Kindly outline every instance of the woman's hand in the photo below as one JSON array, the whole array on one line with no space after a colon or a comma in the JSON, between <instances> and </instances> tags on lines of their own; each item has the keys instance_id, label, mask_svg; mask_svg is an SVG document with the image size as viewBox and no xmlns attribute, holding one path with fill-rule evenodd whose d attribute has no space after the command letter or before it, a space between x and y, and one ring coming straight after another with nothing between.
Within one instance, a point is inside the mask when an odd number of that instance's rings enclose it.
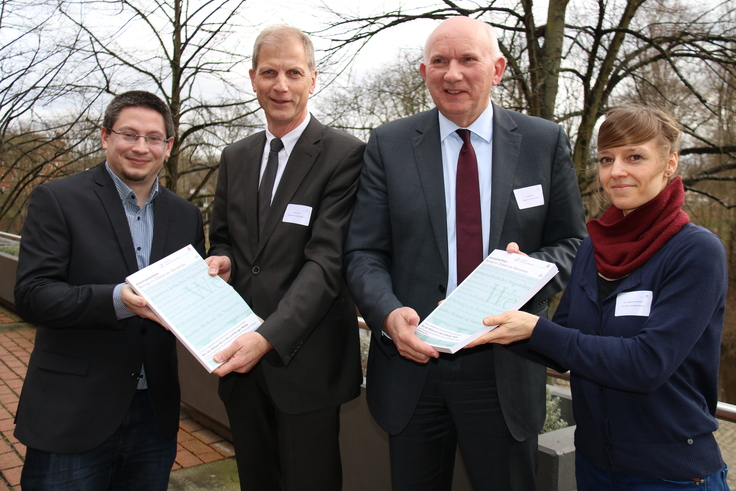
<instances>
[{"instance_id":1,"label":"woman's hand","mask_svg":"<svg viewBox=\"0 0 736 491\"><path fill-rule=\"evenodd\" d=\"M465 347L470 348L487 343L507 344L526 339L530 337L537 323L539 317L522 311L508 311L496 316L490 316L483 319L484 325L489 326L499 325L496 328L478 338Z\"/></svg>"}]
</instances>

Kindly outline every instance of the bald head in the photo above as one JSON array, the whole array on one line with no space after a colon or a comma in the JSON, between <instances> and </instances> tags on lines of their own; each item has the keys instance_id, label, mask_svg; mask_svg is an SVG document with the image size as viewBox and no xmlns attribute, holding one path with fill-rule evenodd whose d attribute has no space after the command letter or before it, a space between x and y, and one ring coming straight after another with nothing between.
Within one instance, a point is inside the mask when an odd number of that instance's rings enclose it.
<instances>
[{"instance_id":1,"label":"bald head","mask_svg":"<svg viewBox=\"0 0 736 491\"><path fill-rule=\"evenodd\" d=\"M428 37L425 47L424 60L420 67L420 71L439 111L447 118L464 129L474 122L490 104L491 87L501 82L506 65L506 59L501 55L493 29L488 24L466 17L452 17L442 22Z\"/></svg>"},{"instance_id":2,"label":"bald head","mask_svg":"<svg viewBox=\"0 0 736 491\"><path fill-rule=\"evenodd\" d=\"M459 32L472 32L475 37L480 40L485 39L494 57L501 56L499 45L492 26L484 22L464 16L451 17L443 21L428 37L425 43L424 54L424 61L427 62L428 51L435 39Z\"/></svg>"}]
</instances>

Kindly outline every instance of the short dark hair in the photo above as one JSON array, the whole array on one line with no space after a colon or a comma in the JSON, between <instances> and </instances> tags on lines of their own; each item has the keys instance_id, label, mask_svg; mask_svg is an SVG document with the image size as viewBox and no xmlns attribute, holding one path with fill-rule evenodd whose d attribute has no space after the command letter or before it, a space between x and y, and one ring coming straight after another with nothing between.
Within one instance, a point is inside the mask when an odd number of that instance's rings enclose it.
<instances>
[{"instance_id":1,"label":"short dark hair","mask_svg":"<svg viewBox=\"0 0 736 491\"><path fill-rule=\"evenodd\" d=\"M164 120L165 129L167 138L175 136L175 132L174 125L169 106L164 101L154 94L146 91L129 91L117 95L110 103L106 109L103 121L103 127L111 129L118 119L122 110L127 107L141 107L153 110L161 114Z\"/></svg>"}]
</instances>

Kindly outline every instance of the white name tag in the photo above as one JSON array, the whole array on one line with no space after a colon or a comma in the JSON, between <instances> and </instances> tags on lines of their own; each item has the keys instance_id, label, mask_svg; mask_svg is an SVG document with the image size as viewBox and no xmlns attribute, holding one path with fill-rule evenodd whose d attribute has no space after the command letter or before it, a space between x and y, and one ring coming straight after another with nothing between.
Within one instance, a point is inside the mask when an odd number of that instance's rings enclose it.
<instances>
[{"instance_id":1,"label":"white name tag","mask_svg":"<svg viewBox=\"0 0 736 491\"><path fill-rule=\"evenodd\" d=\"M312 209L312 207L303 205L289 204L286 209L283 219L283 222L296 224L305 226L309 225Z\"/></svg>"},{"instance_id":2,"label":"white name tag","mask_svg":"<svg viewBox=\"0 0 736 491\"><path fill-rule=\"evenodd\" d=\"M515 189L514 192L519 209L523 209L545 205L544 204L543 190L541 185L535 185L524 188Z\"/></svg>"},{"instance_id":3,"label":"white name tag","mask_svg":"<svg viewBox=\"0 0 736 491\"><path fill-rule=\"evenodd\" d=\"M634 291L632 292L626 292L618 294L616 300L615 315L616 317L623 316L649 316L652 302L652 291Z\"/></svg>"}]
</instances>

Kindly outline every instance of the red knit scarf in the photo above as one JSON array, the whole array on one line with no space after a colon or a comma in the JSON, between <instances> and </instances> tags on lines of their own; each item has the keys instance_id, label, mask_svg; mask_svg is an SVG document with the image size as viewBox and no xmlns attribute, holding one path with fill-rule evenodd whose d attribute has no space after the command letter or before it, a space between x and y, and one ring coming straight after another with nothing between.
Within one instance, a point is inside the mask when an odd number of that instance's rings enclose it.
<instances>
[{"instance_id":1,"label":"red knit scarf","mask_svg":"<svg viewBox=\"0 0 736 491\"><path fill-rule=\"evenodd\" d=\"M599 219L590 219L586 225L594 247L597 271L606 279L619 279L626 276L645 263L691 220L681 207L684 203L684 186L679 175L653 199L624 216L621 210L611 204Z\"/></svg>"}]
</instances>

